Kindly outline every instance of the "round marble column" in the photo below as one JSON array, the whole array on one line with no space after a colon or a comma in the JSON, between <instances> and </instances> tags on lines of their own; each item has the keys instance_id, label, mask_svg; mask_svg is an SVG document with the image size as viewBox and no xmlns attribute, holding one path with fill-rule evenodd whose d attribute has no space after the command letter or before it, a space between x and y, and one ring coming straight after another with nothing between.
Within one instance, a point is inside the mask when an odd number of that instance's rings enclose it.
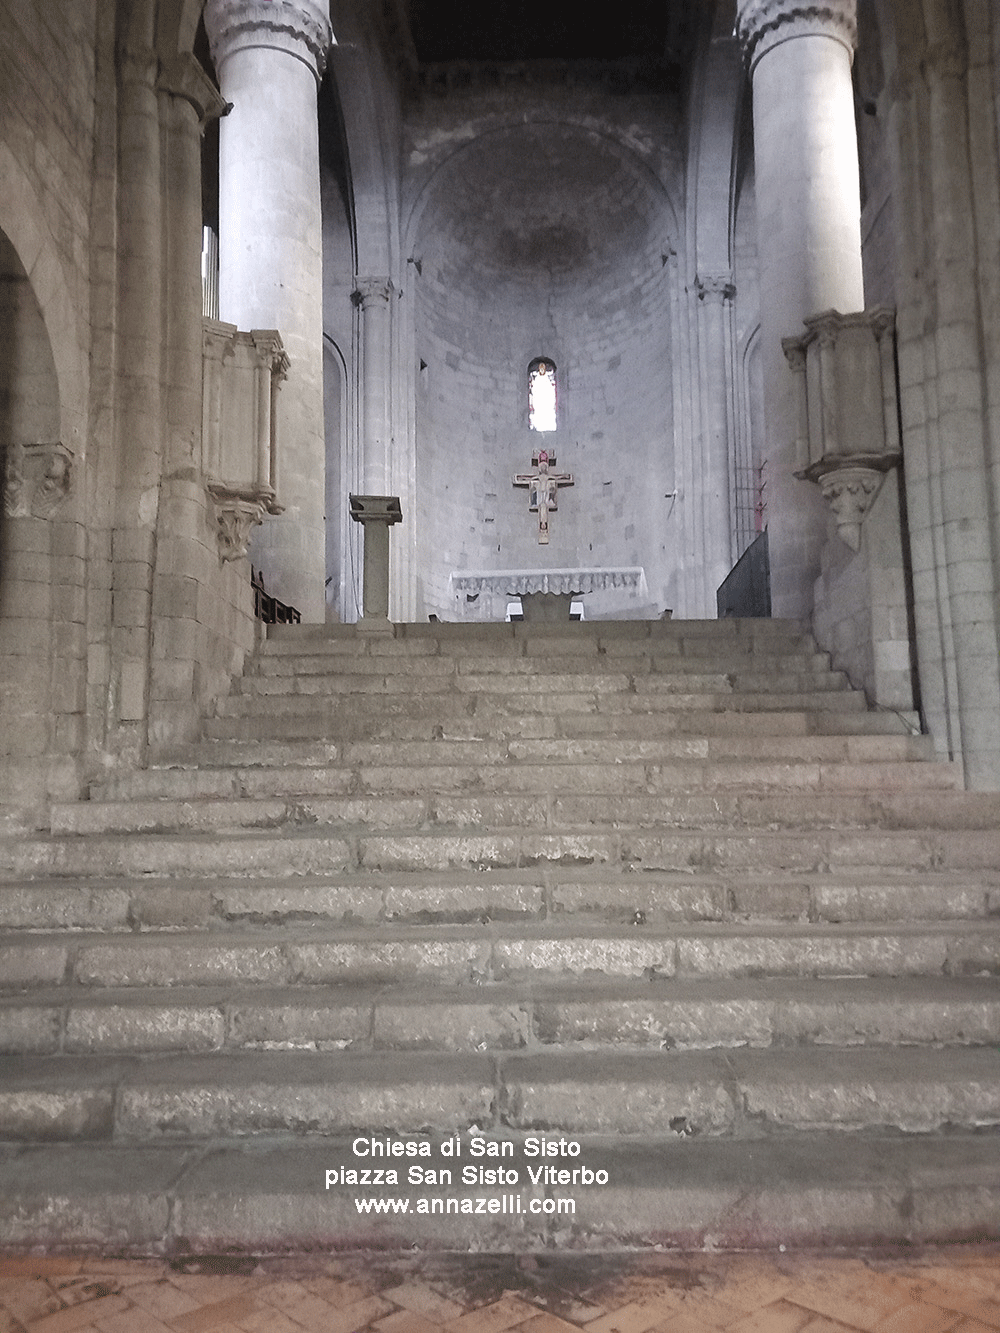
<instances>
[{"instance_id":1,"label":"round marble column","mask_svg":"<svg viewBox=\"0 0 1000 1333\"><path fill-rule=\"evenodd\" d=\"M807 461L796 456L797 412L794 378L785 361L780 339L801 333L803 318L833 308L845 313L864 309L864 292L861 253L859 169L851 71L856 35L856 0L738 0L738 32L752 73L754 144L767 465L768 523L773 613L777 616L809 616L829 512L816 487L793 476Z\"/></svg>"},{"instance_id":2,"label":"round marble column","mask_svg":"<svg viewBox=\"0 0 1000 1333\"><path fill-rule=\"evenodd\" d=\"M285 513L267 519L254 535L250 558L262 569L268 592L299 608L305 621L323 621L325 614L324 468L322 341L322 241L316 96L332 37L328 0L207 0L205 19L222 94L234 106L220 126L220 317L245 329L278 329L292 365L279 397L277 476L272 480Z\"/></svg>"}]
</instances>

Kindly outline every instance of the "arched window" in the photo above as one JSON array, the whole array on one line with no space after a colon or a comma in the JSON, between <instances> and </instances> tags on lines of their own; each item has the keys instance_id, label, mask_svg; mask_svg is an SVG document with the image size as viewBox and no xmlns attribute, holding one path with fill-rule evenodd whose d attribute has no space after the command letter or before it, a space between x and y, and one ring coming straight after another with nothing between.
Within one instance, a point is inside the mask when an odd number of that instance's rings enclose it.
<instances>
[{"instance_id":1,"label":"arched window","mask_svg":"<svg viewBox=\"0 0 1000 1333\"><path fill-rule=\"evenodd\" d=\"M536 358L528 366L528 401L530 429L541 432L551 432L557 429L556 415L557 411L556 368L552 361L546 358Z\"/></svg>"}]
</instances>

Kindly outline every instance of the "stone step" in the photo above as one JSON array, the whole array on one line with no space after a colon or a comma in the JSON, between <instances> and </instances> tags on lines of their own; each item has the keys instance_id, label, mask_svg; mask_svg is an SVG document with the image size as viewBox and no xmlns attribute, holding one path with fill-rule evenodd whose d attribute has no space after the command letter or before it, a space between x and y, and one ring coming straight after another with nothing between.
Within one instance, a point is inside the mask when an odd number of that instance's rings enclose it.
<instances>
[{"instance_id":1,"label":"stone step","mask_svg":"<svg viewBox=\"0 0 1000 1333\"><path fill-rule=\"evenodd\" d=\"M293 677L325 676L332 673L347 680L349 687L364 677L452 678L495 674L514 678L537 677L547 685L552 676L571 675L584 679L611 672L639 676L661 673L686 678L692 675L723 674L825 673L831 671L830 654L809 649L749 653L745 650L726 648L708 652L696 646L691 651L664 651L659 648L616 645L599 648L596 653L579 652L555 656L499 654L455 654L448 652L435 655L386 657L366 655L359 651L338 653L286 652L276 654L265 649L250 661L244 680L286 682Z\"/></svg>"},{"instance_id":2,"label":"stone step","mask_svg":"<svg viewBox=\"0 0 1000 1333\"><path fill-rule=\"evenodd\" d=\"M704 690L687 690L688 682L672 681L678 688L668 688L659 677L636 681L633 689L628 677L602 677L584 685L576 676L559 692L490 689L478 678L469 678L469 689L458 688L446 679L435 680L433 690L387 688L379 678L372 678L370 691L336 689L275 695L237 694L217 701L217 717L261 716L266 719L281 719L307 715L321 718L343 716L461 716L471 710L479 714L527 716L569 713L649 713L678 710L722 711L831 710L862 712L868 710L862 693L797 677L787 682L777 677L768 683L758 682L754 691L731 688L723 678L704 681Z\"/></svg>"},{"instance_id":3,"label":"stone step","mask_svg":"<svg viewBox=\"0 0 1000 1333\"><path fill-rule=\"evenodd\" d=\"M414 696L447 694L487 696L539 696L575 694L600 695L633 692L640 695L666 693L685 694L793 693L850 689L847 679L841 672L780 670L729 671L718 669L712 671L627 674L623 671L562 674L550 673L516 674L424 675L413 673L354 675L347 673L328 674L245 675L236 682L236 696L280 702L274 706L286 707L288 699L300 696Z\"/></svg>"},{"instance_id":4,"label":"stone step","mask_svg":"<svg viewBox=\"0 0 1000 1333\"><path fill-rule=\"evenodd\" d=\"M238 980L241 985L298 985L388 984L406 980L452 985L548 978L696 979L746 977L995 975L1000 969L1000 922L950 921L905 923L679 923L671 925L595 928L572 922L486 926L342 926L311 924L256 930L154 932L110 935L36 933L0 939L0 960L6 991L67 984L96 988L215 986Z\"/></svg>"},{"instance_id":5,"label":"stone step","mask_svg":"<svg viewBox=\"0 0 1000 1333\"><path fill-rule=\"evenodd\" d=\"M91 802L191 801L206 798L242 798L365 796L459 792L557 794L579 791L617 795L711 791L817 791L962 790L962 774L959 765L934 762L848 762L797 763L790 761L677 759L671 762L621 761L587 762L580 757L553 763L508 758L484 763L450 756L449 742L428 743L423 749L436 749L436 759L393 757L388 745L383 763L344 763L334 766L288 764L282 767L160 768L135 773L90 787Z\"/></svg>"},{"instance_id":6,"label":"stone step","mask_svg":"<svg viewBox=\"0 0 1000 1333\"><path fill-rule=\"evenodd\" d=\"M358 741L391 741L448 739L492 741L560 739L650 738L766 737L851 736L867 741L890 734L918 739L919 726L915 715L884 711L808 710L804 708L744 712L732 708L715 712L679 708L632 713L594 712L513 715L475 709L447 716L437 707L425 709L420 705L409 715L386 710L371 711L344 709L323 714L240 717L208 717L202 722L206 742L230 741L242 744L269 745Z\"/></svg>"},{"instance_id":7,"label":"stone step","mask_svg":"<svg viewBox=\"0 0 1000 1333\"><path fill-rule=\"evenodd\" d=\"M437 1050L472 1053L530 1048L611 1049L626 1047L673 1050L792 1046L995 1045L1000 1039L1000 989L995 978L922 977L885 979L640 981L510 984L479 986L348 985L152 987L98 990L80 986L51 987L0 997L0 1054L121 1054L239 1050Z\"/></svg>"},{"instance_id":8,"label":"stone step","mask_svg":"<svg viewBox=\"0 0 1000 1333\"><path fill-rule=\"evenodd\" d=\"M0 877L161 875L201 878L240 875L252 880L265 877L339 874L345 871L436 872L465 868L479 870L530 869L546 866L610 868L642 872L759 873L769 871L799 873L917 872L975 870L994 871L1000 863L1000 830L995 823L979 828L972 819L979 807L976 802L956 804L953 814L966 826L958 828L817 830L587 831L560 833L514 829L457 832L442 830L386 835L364 832L325 833L289 825L280 833L249 830L181 834L29 835L0 843ZM941 808L945 805L939 793L931 804Z\"/></svg>"},{"instance_id":9,"label":"stone step","mask_svg":"<svg viewBox=\"0 0 1000 1333\"><path fill-rule=\"evenodd\" d=\"M407 836L416 831L533 829L551 831L672 828L695 830L763 828L804 830L841 829L997 828L1000 836L1000 794L970 794L943 786L952 777L931 772L932 783L894 783L875 795L857 789L856 781L842 791L832 779L825 788L810 790L737 790L720 786L700 792L677 792L672 768L655 775L646 770L636 792L618 795L625 776L602 768L592 774L597 790L588 789L588 770L577 769L581 794L567 794L540 781L517 784L504 769L497 775L506 791L479 793L476 782L457 782L425 796L426 785L436 786L436 770L417 770L405 785L398 770L383 770L384 790L411 791L419 794L328 796L303 793L269 796L212 797L195 789L187 800L170 798L52 803L52 834L78 836L87 834L327 828L394 831ZM369 784L378 789L378 769L369 774Z\"/></svg>"},{"instance_id":10,"label":"stone step","mask_svg":"<svg viewBox=\"0 0 1000 1333\"><path fill-rule=\"evenodd\" d=\"M1000 1061L989 1047L817 1048L805 1046L793 1050L661 1051L498 1053L491 1056L445 1052L219 1052L141 1057L71 1056L7 1056L5 1081L0 1091L0 1141L210 1142L222 1138L275 1133L306 1136L355 1132L362 1136L417 1135L431 1127L442 1134L488 1128L549 1136L584 1135L732 1138L745 1142L791 1131L896 1131L914 1135L1000 1126Z\"/></svg>"},{"instance_id":11,"label":"stone step","mask_svg":"<svg viewBox=\"0 0 1000 1333\"><path fill-rule=\"evenodd\" d=\"M264 878L63 878L0 882L0 932L147 932L182 929L218 932L233 928L322 924L431 924L450 925L542 921L635 926L687 922L807 922L824 923L982 921L1000 918L1000 873L846 874L638 874L610 869L589 872L557 867L501 871L380 874L376 872L274 879Z\"/></svg>"},{"instance_id":12,"label":"stone step","mask_svg":"<svg viewBox=\"0 0 1000 1333\"><path fill-rule=\"evenodd\" d=\"M292 742L212 741L156 749L151 756L149 770L219 768L331 767L338 764L358 765L463 763L477 765L511 762L602 763L618 764L680 760L728 761L778 761L807 764L890 764L935 758L931 737L919 735L737 735L602 737L513 738L506 740L475 740L455 737L423 740L398 738L391 741ZM134 775L93 785L92 792L113 794Z\"/></svg>"},{"instance_id":13,"label":"stone step","mask_svg":"<svg viewBox=\"0 0 1000 1333\"><path fill-rule=\"evenodd\" d=\"M547 656L563 650L572 654L648 641L659 646L702 643L711 651L726 646L740 646L747 652L772 650L779 645L816 646L807 621L772 618L728 618L724 620L621 621L573 622L563 624L515 623L412 623L394 624L391 635L360 633L355 625L269 625L264 646L265 653L299 652L364 653L373 656L408 656L446 652L452 655L511 652L519 655L533 651Z\"/></svg>"},{"instance_id":14,"label":"stone step","mask_svg":"<svg viewBox=\"0 0 1000 1333\"><path fill-rule=\"evenodd\" d=\"M206 1152L203 1146L81 1143L11 1146L0 1161L0 1229L11 1252L61 1250L177 1257L233 1251L245 1254L379 1250L538 1252L650 1248L666 1250L816 1248L857 1249L996 1239L1000 1212L1000 1154L994 1133L953 1133L946 1137L816 1131L753 1140L684 1137L671 1141L633 1137L624 1143L583 1136L574 1159L524 1157L525 1135L502 1128L495 1142L512 1144L512 1157L472 1159L470 1133L461 1136L459 1160L441 1155L441 1138L425 1134L431 1156L402 1160L401 1181L411 1163L454 1170L453 1185L342 1186L343 1172L374 1163L354 1153L354 1135L258 1143L225 1139ZM602 1183L532 1185L528 1171L541 1165L590 1171ZM462 1167L518 1170L517 1186L461 1184ZM377 1200L384 1213L358 1208Z\"/></svg>"}]
</instances>

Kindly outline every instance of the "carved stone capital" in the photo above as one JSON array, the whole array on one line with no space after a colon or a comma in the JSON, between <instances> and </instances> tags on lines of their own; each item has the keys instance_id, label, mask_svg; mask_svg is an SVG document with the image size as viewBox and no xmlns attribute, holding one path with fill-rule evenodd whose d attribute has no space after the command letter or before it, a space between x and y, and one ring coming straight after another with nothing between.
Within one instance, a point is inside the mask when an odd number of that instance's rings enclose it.
<instances>
[{"instance_id":1,"label":"carved stone capital","mask_svg":"<svg viewBox=\"0 0 1000 1333\"><path fill-rule=\"evenodd\" d=\"M210 121L227 113L229 106L193 53L186 52L175 55L161 65L156 84L157 89L188 102L195 109L201 129Z\"/></svg>"},{"instance_id":2,"label":"carved stone capital","mask_svg":"<svg viewBox=\"0 0 1000 1333\"><path fill-rule=\"evenodd\" d=\"M761 57L780 43L800 37L820 35L830 37L842 43L852 56L857 44L856 0L738 0L737 34L749 67L753 68Z\"/></svg>"},{"instance_id":3,"label":"carved stone capital","mask_svg":"<svg viewBox=\"0 0 1000 1333\"><path fill-rule=\"evenodd\" d=\"M60 442L41 444L14 444L8 448L5 459L3 504L5 514L12 518L21 517L52 518L71 494L73 453Z\"/></svg>"},{"instance_id":4,"label":"carved stone capital","mask_svg":"<svg viewBox=\"0 0 1000 1333\"><path fill-rule=\"evenodd\" d=\"M250 337L263 365L270 369L273 381L278 385L286 379L290 368L290 358L285 350L279 331L270 329L252 329L250 333Z\"/></svg>"},{"instance_id":5,"label":"carved stone capital","mask_svg":"<svg viewBox=\"0 0 1000 1333\"><path fill-rule=\"evenodd\" d=\"M261 523L267 514L283 513L283 507L277 504L273 491L268 487L240 488L209 481L208 488L214 502L217 524L217 538L220 557L224 562L246 557L252 528Z\"/></svg>"},{"instance_id":6,"label":"carved stone capital","mask_svg":"<svg viewBox=\"0 0 1000 1333\"><path fill-rule=\"evenodd\" d=\"M697 294L699 301L724 303L733 299L737 292L730 273L707 273L698 275L695 284Z\"/></svg>"},{"instance_id":7,"label":"carved stone capital","mask_svg":"<svg viewBox=\"0 0 1000 1333\"><path fill-rule=\"evenodd\" d=\"M392 281L386 277L359 277L356 281L355 289L352 295L352 301L363 311L388 305L395 291Z\"/></svg>"},{"instance_id":8,"label":"carved stone capital","mask_svg":"<svg viewBox=\"0 0 1000 1333\"><path fill-rule=\"evenodd\" d=\"M334 40L330 22L328 0L208 0L204 15L212 56L217 69L235 51L262 47L290 54L308 65L318 82L325 69L328 51Z\"/></svg>"}]
</instances>

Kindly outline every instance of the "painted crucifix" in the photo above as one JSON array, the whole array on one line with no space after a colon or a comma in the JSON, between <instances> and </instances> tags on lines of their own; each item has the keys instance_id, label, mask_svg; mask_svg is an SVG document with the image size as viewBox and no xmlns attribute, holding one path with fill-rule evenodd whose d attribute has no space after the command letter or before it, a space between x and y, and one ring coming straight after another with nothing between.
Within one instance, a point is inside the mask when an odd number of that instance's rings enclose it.
<instances>
[{"instance_id":1,"label":"painted crucifix","mask_svg":"<svg viewBox=\"0 0 1000 1333\"><path fill-rule=\"evenodd\" d=\"M555 464L557 458L542 448L531 456L536 472L514 474L513 485L528 487L529 511L538 513L539 530L538 544L549 544L548 517L550 510L557 510L558 487L573 485L573 474L548 471L550 464Z\"/></svg>"}]
</instances>

